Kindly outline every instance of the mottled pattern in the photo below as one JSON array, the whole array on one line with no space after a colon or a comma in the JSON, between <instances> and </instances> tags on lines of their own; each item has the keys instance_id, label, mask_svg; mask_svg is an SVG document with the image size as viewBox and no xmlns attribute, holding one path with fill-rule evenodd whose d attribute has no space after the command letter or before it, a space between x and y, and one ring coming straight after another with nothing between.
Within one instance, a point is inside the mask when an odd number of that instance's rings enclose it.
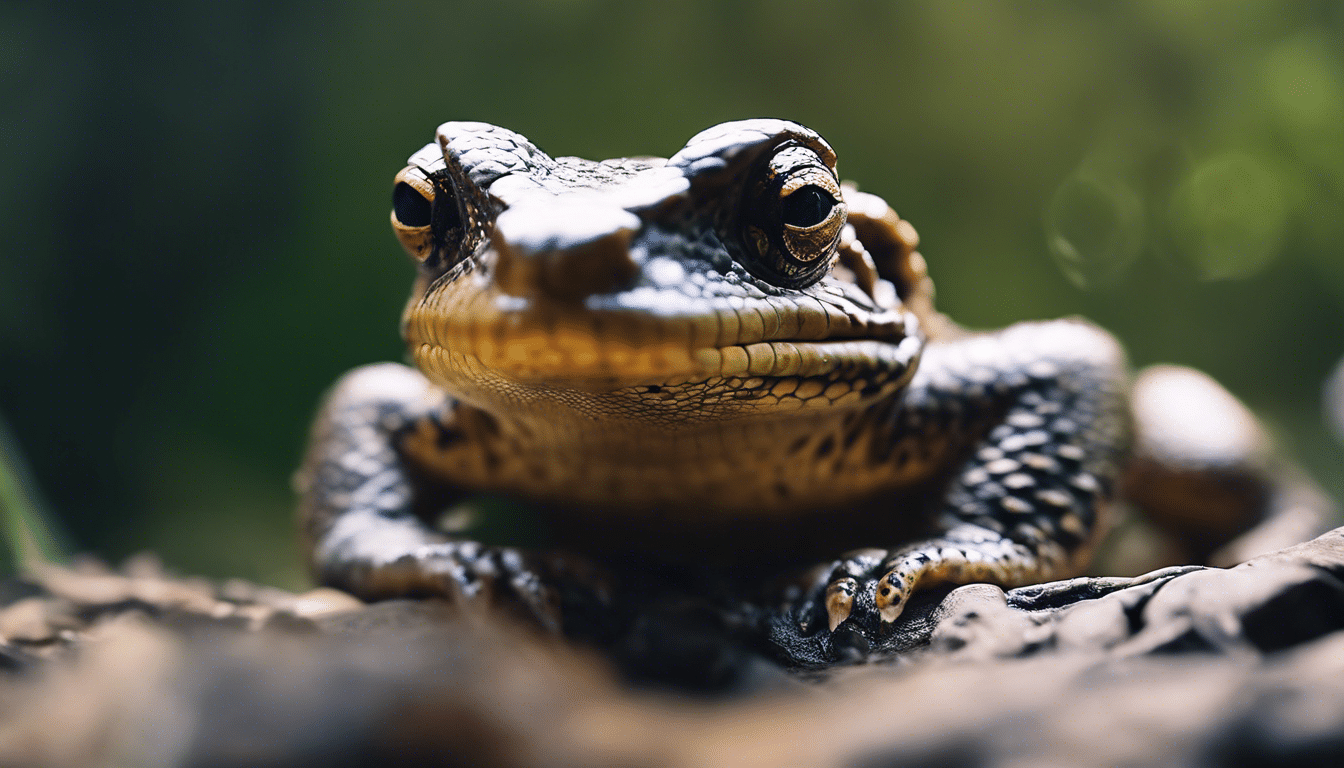
<instances>
[{"instance_id":1,"label":"mottled pattern","mask_svg":"<svg viewBox=\"0 0 1344 768\"><path fill-rule=\"evenodd\" d=\"M864 551L838 563L828 576L825 601L831 630L850 616L857 595L871 596L882 619L894 620L917 583L990 581L1011 586L1076 571L1097 533L1104 504L1110 496L1126 435L1119 350L1105 334L1075 321L1018 325L1000 333L930 346L909 391L884 416L872 463L891 472L913 459L927 461L933 446L969 446L971 450L934 506L941 535L891 550ZM816 611L810 607L801 611L804 622Z\"/></svg>"}]
</instances>

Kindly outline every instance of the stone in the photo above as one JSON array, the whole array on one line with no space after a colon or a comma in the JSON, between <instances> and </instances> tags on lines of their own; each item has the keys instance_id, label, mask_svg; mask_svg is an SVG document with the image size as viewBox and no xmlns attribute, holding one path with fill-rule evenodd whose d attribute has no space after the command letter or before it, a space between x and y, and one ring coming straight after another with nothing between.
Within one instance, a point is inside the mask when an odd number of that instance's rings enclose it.
<instances>
[{"instance_id":1,"label":"stone","mask_svg":"<svg viewBox=\"0 0 1344 768\"><path fill-rule=\"evenodd\" d=\"M77 765L105 763L303 765L400 764L758 766L932 766L1121 765L1220 766L1342 764L1344 744L1344 528L1226 569L1182 565L1131 578L1089 577L1013 589L974 585L922 596L882 642L838 665L813 656L844 642L787 645L811 639L685 599L651 607L628 636L570 642L440 601L399 600L362 606L338 593L295 594L234 584L231 616L219 617L174 589L136 589L139 598L87 611L78 599L107 600L112 574L95 570L47 574L43 594L22 599L0 612L0 627L39 627L47 614L85 622L39 659L9 641L0 644L0 680L0 764ZM648 670L690 663L714 665L719 675L653 675ZM238 621L254 613L272 620Z\"/></svg>"}]
</instances>

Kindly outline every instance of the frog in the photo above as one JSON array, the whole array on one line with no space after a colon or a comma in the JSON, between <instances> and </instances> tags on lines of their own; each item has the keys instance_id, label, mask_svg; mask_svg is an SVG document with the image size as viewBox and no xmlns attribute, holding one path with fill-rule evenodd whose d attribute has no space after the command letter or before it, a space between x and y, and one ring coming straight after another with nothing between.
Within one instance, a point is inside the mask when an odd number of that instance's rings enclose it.
<instances>
[{"instance_id":1,"label":"frog","mask_svg":"<svg viewBox=\"0 0 1344 768\"><path fill-rule=\"evenodd\" d=\"M966 330L936 309L932 279L915 228L882 199L841 180L833 147L809 127L781 119L748 119L709 127L665 159L551 157L518 133L483 122L447 121L394 178L391 226L417 271L400 323L411 364L380 363L357 368L337 381L319 409L298 481L301 529L316 579L367 600L429 595L486 611L510 610L563 633L577 593L597 606L644 600L648 572L711 572L809 637L851 631L877 641L897 625L913 594L983 581L1007 588L1081 574L1126 497L1133 499L1206 557L1255 528L1281 528L1301 501L1264 460L1264 431L1241 403L1206 376L1185 368L1156 368L1133 377L1121 344L1083 318L1020 322L998 330ZM491 494L542 512L550 534L539 547L483 541L442 521L462 501Z\"/></svg>"}]
</instances>

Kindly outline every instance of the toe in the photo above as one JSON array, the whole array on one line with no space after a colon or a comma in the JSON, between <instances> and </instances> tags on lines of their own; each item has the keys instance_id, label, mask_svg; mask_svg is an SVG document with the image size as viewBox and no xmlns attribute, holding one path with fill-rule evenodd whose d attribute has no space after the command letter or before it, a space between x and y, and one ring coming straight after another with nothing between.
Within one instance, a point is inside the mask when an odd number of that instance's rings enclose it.
<instances>
[{"instance_id":1,"label":"toe","mask_svg":"<svg viewBox=\"0 0 1344 768\"><path fill-rule=\"evenodd\" d=\"M889 623L894 622L902 612L910 592L897 572L893 571L888 573L878 581L875 591L875 604L882 622Z\"/></svg>"},{"instance_id":2,"label":"toe","mask_svg":"<svg viewBox=\"0 0 1344 768\"><path fill-rule=\"evenodd\" d=\"M828 628L832 632L849 617L852 610L855 596L858 590L858 583L853 577L843 576L832 581L828 584L825 595L825 606L828 617Z\"/></svg>"}]
</instances>

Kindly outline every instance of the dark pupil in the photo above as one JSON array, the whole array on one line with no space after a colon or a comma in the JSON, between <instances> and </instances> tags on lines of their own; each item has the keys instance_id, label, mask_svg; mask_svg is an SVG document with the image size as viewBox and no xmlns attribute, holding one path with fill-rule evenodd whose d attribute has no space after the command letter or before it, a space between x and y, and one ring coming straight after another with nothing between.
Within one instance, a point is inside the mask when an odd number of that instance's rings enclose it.
<instances>
[{"instance_id":1,"label":"dark pupil","mask_svg":"<svg viewBox=\"0 0 1344 768\"><path fill-rule=\"evenodd\" d=\"M399 222L408 227L417 227L428 226L431 222L431 202L406 182L399 182L394 186L393 200L394 212Z\"/></svg>"},{"instance_id":2,"label":"dark pupil","mask_svg":"<svg viewBox=\"0 0 1344 768\"><path fill-rule=\"evenodd\" d=\"M814 185L809 185L796 190L785 197L782 202L782 219L785 224L801 228L805 228L817 225L827 218L835 204L833 198L822 189Z\"/></svg>"}]
</instances>

